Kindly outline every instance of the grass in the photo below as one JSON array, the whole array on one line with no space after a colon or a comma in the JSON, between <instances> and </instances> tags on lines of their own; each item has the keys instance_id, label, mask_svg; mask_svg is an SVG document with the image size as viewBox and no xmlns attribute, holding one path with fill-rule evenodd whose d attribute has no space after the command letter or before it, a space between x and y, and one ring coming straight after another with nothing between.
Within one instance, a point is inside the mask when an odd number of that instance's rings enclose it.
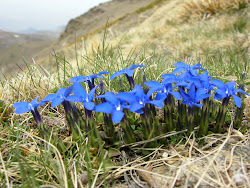
<instances>
[{"instance_id":1,"label":"grass","mask_svg":"<svg viewBox=\"0 0 250 188\"><path fill-rule=\"evenodd\" d=\"M199 19L209 17L212 15L224 12L235 11L239 11L247 7L249 3L249 0L202 0L196 1L198 0L189 0L185 2L181 15L184 19L197 18Z\"/></svg>"},{"instance_id":2,"label":"grass","mask_svg":"<svg viewBox=\"0 0 250 188\"><path fill-rule=\"evenodd\" d=\"M221 156L238 159L238 155L232 155L232 151L240 147L247 148L248 132L245 136L237 132L236 136L230 134L226 135L211 135L205 138L206 141L204 147L209 145L212 141L216 143L215 146L208 150L203 150L194 145L194 141L189 138L185 138L185 143L176 145L171 149L157 148L153 149L153 153L146 157L138 156L133 160L128 155L125 160L132 160L129 164L123 164L118 157L123 157L119 151L113 158L109 158L105 161L98 161L93 155L91 149L87 144L88 140L82 139L76 142L69 137L63 111L60 106L53 110L48 105L40 109L43 118L45 122L51 129L51 137L48 141L37 135L38 131L30 114L17 115L13 113L12 107L8 105L20 100L29 101L39 95L43 98L49 93L54 92L60 87L67 87L71 84L67 81L80 73L86 75L104 70L114 72L124 67L128 67L134 63L149 65L144 71L148 80L155 80L160 81L160 75L167 73L172 72L174 63L182 59L177 56L171 56L164 54L152 54L146 57L144 46L136 54L133 50L128 56L124 56L120 48L112 49L107 50L106 45L100 45L97 51L93 52L94 56L90 57L88 56L78 57L78 69L69 63L65 57L54 55L57 63L58 69L56 73L50 73L38 66L28 66L27 70L19 72L17 76L7 80L2 80L1 93L3 104L10 112L7 114L8 120L2 120L0 133L1 151L0 155L1 163L1 184L8 186L37 187L43 185L47 185L55 187L71 187L85 185L88 178L89 186L93 186L104 185L104 179L107 186L116 185L123 182L129 183L121 178L122 173L126 178L125 174L133 172L133 176L138 176L151 185L159 178L162 185L173 185L178 183L183 177L182 173L185 171L175 169L174 167L180 159L183 162L179 169L189 167L187 172L192 178L186 183L200 185L212 184L215 186L223 186L237 183L234 176L224 176L217 175L218 180L213 179L211 173L218 173L214 169L223 164L223 160L218 162L218 157ZM200 58L194 59L186 58L184 61L192 64L198 61L215 76L227 80L237 79L241 74L249 69L248 60L244 51L240 57L235 51L226 50L222 53L216 52L208 52L205 59ZM69 149L63 156L55 145L52 134L64 141ZM118 84L114 81L109 81L109 76L104 76L104 80L107 90L117 92ZM245 165L246 159L243 152L241 155L243 161L236 160L230 163L230 168L234 169L238 166ZM206 160L210 161L200 179L198 178L199 170L199 165L204 165ZM156 170L173 169L175 173L167 174ZM140 70L135 72L136 81L140 84ZM142 146L134 145L132 150L143 150ZM239 137L241 141L234 147L232 142ZM106 148L99 155L107 155L108 149ZM150 163L153 167L154 171L149 171L147 167ZM217 160L217 166L211 162ZM240 185L246 185L245 179ZM242 171L241 172L245 178L246 172ZM226 144L230 149L223 148ZM156 158L163 155L167 155L166 157ZM249 84L249 74L246 79ZM194 154L197 149L199 154ZM149 179L148 174L154 179ZM193 162L189 161L190 156ZM125 84L125 88L130 87ZM173 152L176 154L166 154ZM184 152L181 148L185 147ZM88 67L84 66L88 63ZM140 181L136 183L144 183ZM225 183L226 179L229 183ZM106 170L104 171L103 164ZM240 64L245 66L238 66Z\"/></svg>"},{"instance_id":3,"label":"grass","mask_svg":"<svg viewBox=\"0 0 250 188\"><path fill-rule=\"evenodd\" d=\"M55 67L55 71L36 64L31 65L26 64L27 68L7 79L2 75L0 87L0 122L0 187L37 187L41 186L60 187L126 187L133 185L140 185L141 187L161 185L162 187L187 186L197 187L201 186L226 187L246 187L249 183L248 161L249 151L249 129L244 135L230 125L226 134L211 134L203 138L189 137L185 136L180 132L162 135L161 139L166 139L169 143L166 147L150 148L144 148L141 143L132 143L129 148L101 148L97 151L88 145L88 141L83 135L79 135L79 140L74 140L69 135L65 114L61 105L52 110L48 104L39 109L43 119L50 129L50 137L46 140L38 134L38 130L30 113L19 115L13 113L14 109L11 104L18 101L30 101L38 96L44 98L47 94L55 92L61 87L68 87L71 83L67 80L78 75L88 75L105 70L113 73L123 68L127 68L132 64L143 64L149 67L142 69L148 80L162 81L160 75L172 72L174 63L181 61L191 64L201 63L212 75L224 81L238 80L244 71L246 74L245 82L248 93L250 88L249 59L247 43L248 20L244 17L247 8L240 12L215 15L214 19L197 20L193 23L185 22L176 22L173 17L159 19L155 26L148 26L145 30L141 28L149 23L149 19L143 25L133 29L127 33L128 37L121 39L110 39L108 28L104 35L91 37L81 44L76 42L73 47L69 45L70 51L60 52L55 52L51 59L51 67ZM109 81L110 75L104 75L103 83L108 91L118 92L118 84L115 80ZM155 17L168 9L177 5L173 3L161 7ZM67 152L61 152L57 143L62 139L67 148ZM136 83L141 83L142 77L139 70L135 70ZM246 100L247 110L244 117L250 117L249 96ZM167 48L173 47L170 50L158 50L160 45ZM201 146L196 144L201 138L205 143ZM131 41L140 46L136 48L131 47ZM244 121L249 128L249 119ZM89 41L96 38L94 44ZM129 84L125 84L124 88L129 88ZM147 41L141 39L149 36ZM230 112L228 118L233 118Z\"/></svg>"}]
</instances>

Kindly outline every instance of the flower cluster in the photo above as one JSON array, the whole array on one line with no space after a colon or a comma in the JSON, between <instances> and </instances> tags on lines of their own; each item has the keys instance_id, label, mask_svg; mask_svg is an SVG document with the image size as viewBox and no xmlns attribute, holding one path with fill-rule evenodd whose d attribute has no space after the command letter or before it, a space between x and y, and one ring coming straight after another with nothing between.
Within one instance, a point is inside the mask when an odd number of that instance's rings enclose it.
<instances>
[{"instance_id":1,"label":"flower cluster","mask_svg":"<svg viewBox=\"0 0 250 188\"><path fill-rule=\"evenodd\" d=\"M110 80L124 74L130 85L130 91L117 93L101 91L99 96L97 90L100 85L95 86L95 78L102 79L104 74L110 74L105 71L89 76L76 76L69 81L74 83L70 87L59 89L56 94L50 94L38 103L38 98L33 100L29 103L25 102L19 102L12 105L16 108L15 113L19 114L31 111L34 116L37 123L43 123L37 109L39 106L51 101L51 107L54 108L62 103L72 132L80 129L84 126L83 130L87 132L92 130L94 125L92 120L94 119L93 112L102 112L105 126L106 134L111 136L115 134L114 124L121 124L126 141L130 143L139 139L135 137L128 118L135 113L142 119L139 124L142 128L145 139L149 139L160 134L163 131L164 132L187 128L189 132L193 131L195 125L200 125L200 135L207 135L207 129L211 115L211 101L218 100L223 100L221 107L223 110L219 110L216 120L219 124L216 124L215 131L220 131L225 119L226 108L232 95L237 108L241 108L241 98L236 94L240 93L245 95L249 95L241 89L235 89L235 81L224 84L221 80L212 79L208 72L198 64L191 66L182 62L175 63L176 69L174 69L173 74L163 74L161 82L153 81L144 82L144 87L135 83L133 76L134 69L146 67L145 65L133 65L127 69L123 69L111 75ZM156 108L164 108L164 120L159 119L156 115ZM75 106L73 102L77 102L82 104L85 110L85 119L80 110ZM87 82L89 89L88 94L80 82ZM176 107L175 100L179 101Z\"/></svg>"}]
</instances>

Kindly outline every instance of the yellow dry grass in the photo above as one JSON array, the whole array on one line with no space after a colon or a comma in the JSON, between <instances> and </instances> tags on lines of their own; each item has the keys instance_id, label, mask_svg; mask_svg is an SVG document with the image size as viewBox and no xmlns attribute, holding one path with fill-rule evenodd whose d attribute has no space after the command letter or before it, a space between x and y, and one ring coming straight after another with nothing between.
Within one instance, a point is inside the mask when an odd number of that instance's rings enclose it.
<instances>
[{"instance_id":1,"label":"yellow dry grass","mask_svg":"<svg viewBox=\"0 0 250 188\"><path fill-rule=\"evenodd\" d=\"M248 5L249 5L250 1L248 0L186 0L182 10L181 13L181 15L183 19L196 18L205 18L217 13L224 11L224 12L227 11L235 9L240 9Z\"/></svg>"}]
</instances>

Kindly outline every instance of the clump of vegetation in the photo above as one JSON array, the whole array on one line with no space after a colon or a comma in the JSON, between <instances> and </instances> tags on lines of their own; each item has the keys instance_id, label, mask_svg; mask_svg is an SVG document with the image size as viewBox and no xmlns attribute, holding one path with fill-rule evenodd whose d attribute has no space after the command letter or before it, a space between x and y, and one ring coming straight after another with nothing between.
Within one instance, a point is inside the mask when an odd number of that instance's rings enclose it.
<instances>
[{"instance_id":1,"label":"clump of vegetation","mask_svg":"<svg viewBox=\"0 0 250 188\"><path fill-rule=\"evenodd\" d=\"M74 144L69 145L51 133L38 112L38 107L50 101L53 109L62 103L67 121L69 126L69 135L74 143L83 150L86 154L84 160L89 164L84 168L88 173L88 181L94 186L96 180L93 175L93 169L101 169L105 172L104 159L108 156L108 151L122 152L126 148L130 148L130 154L133 155L131 145L144 145L143 148L154 148L163 145L167 147L169 143L176 144L180 141L182 134L186 132L189 137L193 135L195 128L198 129L198 136L202 137L207 135L209 131L217 133L225 132L227 125L227 110L230 102L230 98L233 97L236 107L243 112L243 106L241 106L241 101L247 93L241 89L235 89L235 81L229 82L225 84L221 81L216 79L211 79L207 71L198 64L191 66L182 62L175 63L176 69L173 70L173 74L164 74L160 76L163 78L162 82L152 81L146 81L146 75L142 74L141 85L137 84L133 76L136 68L148 67L144 65L131 65L128 69L124 68L114 73L110 78L110 81L121 75L125 75L130 87L124 88L123 80L119 79L119 93L105 91L105 87L102 81L96 87L95 79L102 79L104 74L110 74L106 71L102 71L96 74L89 76L79 76L73 77L70 81L74 84L67 88L62 87L54 94L47 95L44 99L38 102L38 97L29 103L22 101L12 105L16 108L15 113L20 114L31 111L38 128L39 136L48 142L51 142L61 155L66 157L70 151L78 155ZM235 118L235 122L237 122L237 129L242 130L242 121L243 113L236 113ZM87 82L89 92L87 93L81 82ZM82 105L79 109L74 102L78 102ZM214 100L223 100L221 105ZM95 161L96 165L89 165ZM162 116L159 115L159 111L162 111ZM178 134L179 138L173 137ZM199 74L200 70L204 72ZM82 145L83 140L85 144Z\"/></svg>"},{"instance_id":2,"label":"clump of vegetation","mask_svg":"<svg viewBox=\"0 0 250 188\"><path fill-rule=\"evenodd\" d=\"M184 5L182 10L181 15L184 19L195 18L201 18L208 17L215 14L223 12L226 12L234 10L240 10L249 6L250 1L248 0L187 0Z\"/></svg>"}]
</instances>

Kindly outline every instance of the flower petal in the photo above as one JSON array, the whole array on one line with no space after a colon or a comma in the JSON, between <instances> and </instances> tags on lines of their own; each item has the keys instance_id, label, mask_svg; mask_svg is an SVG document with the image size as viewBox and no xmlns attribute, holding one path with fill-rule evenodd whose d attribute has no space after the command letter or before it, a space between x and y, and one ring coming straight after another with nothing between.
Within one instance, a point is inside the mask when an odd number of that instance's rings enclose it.
<instances>
[{"instance_id":1,"label":"flower petal","mask_svg":"<svg viewBox=\"0 0 250 188\"><path fill-rule=\"evenodd\" d=\"M145 108L143 107L145 106L137 102L135 102L131 104L130 107L130 111L134 112L140 110L141 108Z\"/></svg>"},{"instance_id":2,"label":"flower petal","mask_svg":"<svg viewBox=\"0 0 250 188\"><path fill-rule=\"evenodd\" d=\"M179 62L174 64L176 67L180 67L185 68L187 64L183 62Z\"/></svg>"},{"instance_id":3,"label":"flower petal","mask_svg":"<svg viewBox=\"0 0 250 188\"><path fill-rule=\"evenodd\" d=\"M185 93L185 91L181 88L179 88L180 93L184 101L189 101L190 99L189 95Z\"/></svg>"},{"instance_id":4,"label":"flower petal","mask_svg":"<svg viewBox=\"0 0 250 188\"><path fill-rule=\"evenodd\" d=\"M117 96L118 97L122 100L127 102L131 104L132 103L136 101L136 97L133 93L121 92L122 93L118 93Z\"/></svg>"},{"instance_id":5,"label":"flower petal","mask_svg":"<svg viewBox=\"0 0 250 188\"><path fill-rule=\"evenodd\" d=\"M68 81L72 82L83 82L84 81L84 77L82 76L75 76L77 77L74 77Z\"/></svg>"},{"instance_id":6,"label":"flower petal","mask_svg":"<svg viewBox=\"0 0 250 188\"><path fill-rule=\"evenodd\" d=\"M82 96L84 98L86 98L86 92L82 85L80 83L76 82L75 82L73 86L73 93L74 91L75 95Z\"/></svg>"},{"instance_id":7,"label":"flower petal","mask_svg":"<svg viewBox=\"0 0 250 188\"><path fill-rule=\"evenodd\" d=\"M217 79L210 79L211 83L217 87L220 88L224 88L225 86L225 84L221 81Z\"/></svg>"},{"instance_id":8,"label":"flower petal","mask_svg":"<svg viewBox=\"0 0 250 188\"><path fill-rule=\"evenodd\" d=\"M164 101L167 97L165 93L161 93L159 91L156 95L155 100Z\"/></svg>"},{"instance_id":9,"label":"flower petal","mask_svg":"<svg viewBox=\"0 0 250 188\"><path fill-rule=\"evenodd\" d=\"M198 96L197 96L195 100L195 102L199 102L204 99L208 98L212 95L210 94L202 94Z\"/></svg>"},{"instance_id":10,"label":"flower petal","mask_svg":"<svg viewBox=\"0 0 250 188\"><path fill-rule=\"evenodd\" d=\"M236 81L231 81L233 82L229 82L225 84L227 87L229 91L233 91L234 90L235 82Z\"/></svg>"},{"instance_id":11,"label":"flower petal","mask_svg":"<svg viewBox=\"0 0 250 188\"><path fill-rule=\"evenodd\" d=\"M221 95L217 93L214 95L214 99L217 100L219 100L225 98L225 96L223 95Z\"/></svg>"},{"instance_id":12,"label":"flower petal","mask_svg":"<svg viewBox=\"0 0 250 188\"><path fill-rule=\"evenodd\" d=\"M192 104L200 108L202 107L202 104L198 104L194 103Z\"/></svg>"},{"instance_id":13,"label":"flower petal","mask_svg":"<svg viewBox=\"0 0 250 188\"><path fill-rule=\"evenodd\" d=\"M181 72L185 70L185 68L184 68L181 67L177 68L173 70L173 74L176 74Z\"/></svg>"},{"instance_id":14,"label":"flower petal","mask_svg":"<svg viewBox=\"0 0 250 188\"><path fill-rule=\"evenodd\" d=\"M206 90L202 89L204 88L199 88L198 90L197 88L196 95L196 96L203 95L201 94L206 94L207 93Z\"/></svg>"},{"instance_id":15,"label":"flower petal","mask_svg":"<svg viewBox=\"0 0 250 188\"><path fill-rule=\"evenodd\" d=\"M124 70L121 70L116 72L110 77L110 81L111 80L117 77L117 76L121 76L119 75L125 74Z\"/></svg>"},{"instance_id":16,"label":"flower petal","mask_svg":"<svg viewBox=\"0 0 250 188\"><path fill-rule=\"evenodd\" d=\"M164 79L176 79L176 75L172 74L164 74L160 76Z\"/></svg>"},{"instance_id":17,"label":"flower petal","mask_svg":"<svg viewBox=\"0 0 250 188\"><path fill-rule=\"evenodd\" d=\"M164 107L163 101L157 100L153 101L149 101L148 103L153 105L157 107L161 107L160 108Z\"/></svg>"},{"instance_id":18,"label":"flower petal","mask_svg":"<svg viewBox=\"0 0 250 188\"><path fill-rule=\"evenodd\" d=\"M24 108L29 106L29 103L28 103L24 101L20 102L18 102L13 104L12 106L15 108Z\"/></svg>"},{"instance_id":19,"label":"flower petal","mask_svg":"<svg viewBox=\"0 0 250 188\"><path fill-rule=\"evenodd\" d=\"M233 93L235 94L236 93L242 93L248 96L250 95L243 90L241 89L236 89L236 91L235 89Z\"/></svg>"},{"instance_id":20,"label":"flower petal","mask_svg":"<svg viewBox=\"0 0 250 188\"><path fill-rule=\"evenodd\" d=\"M54 108L60 104L64 101L64 99L60 97L56 97L56 99L55 97L51 103L51 107Z\"/></svg>"},{"instance_id":21,"label":"flower petal","mask_svg":"<svg viewBox=\"0 0 250 188\"><path fill-rule=\"evenodd\" d=\"M126 69L125 73L129 76L132 77L134 73L134 70L132 70Z\"/></svg>"},{"instance_id":22,"label":"flower petal","mask_svg":"<svg viewBox=\"0 0 250 188\"><path fill-rule=\"evenodd\" d=\"M136 97L137 95L141 100L142 96L143 98L144 92L142 88L141 85L136 85L132 91L130 92L135 93Z\"/></svg>"},{"instance_id":23,"label":"flower petal","mask_svg":"<svg viewBox=\"0 0 250 188\"><path fill-rule=\"evenodd\" d=\"M144 83L146 84L145 85L151 88L155 88L156 87L160 88L161 87L161 83L160 83L156 81L148 81Z\"/></svg>"},{"instance_id":24,"label":"flower petal","mask_svg":"<svg viewBox=\"0 0 250 188\"><path fill-rule=\"evenodd\" d=\"M241 98L235 95L232 95L236 106L239 108L241 107Z\"/></svg>"},{"instance_id":25,"label":"flower petal","mask_svg":"<svg viewBox=\"0 0 250 188\"><path fill-rule=\"evenodd\" d=\"M66 100L72 102L83 102L83 97L81 96L75 95L71 95L67 97Z\"/></svg>"},{"instance_id":26,"label":"flower petal","mask_svg":"<svg viewBox=\"0 0 250 188\"><path fill-rule=\"evenodd\" d=\"M114 104L116 106L120 105L119 104L119 102L117 96L112 92L107 92L105 95L105 99L112 104Z\"/></svg>"},{"instance_id":27,"label":"flower petal","mask_svg":"<svg viewBox=\"0 0 250 188\"><path fill-rule=\"evenodd\" d=\"M112 121L116 124L120 122L124 116L124 113L123 112L119 110L115 110L112 115Z\"/></svg>"},{"instance_id":28,"label":"flower petal","mask_svg":"<svg viewBox=\"0 0 250 188\"><path fill-rule=\"evenodd\" d=\"M51 101L56 97L58 96L55 94L50 94L46 96L42 101L46 102L50 102Z\"/></svg>"},{"instance_id":29,"label":"flower petal","mask_svg":"<svg viewBox=\"0 0 250 188\"><path fill-rule=\"evenodd\" d=\"M88 95L89 102L90 101L92 101L94 97L94 96L96 89L101 85L98 85L91 90L90 91Z\"/></svg>"},{"instance_id":30,"label":"flower petal","mask_svg":"<svg viewBox=\"0 0 250 188\"><path fill-rule=\"evenodd\" d=\"M16 109L15 112L16 114L20 114L25 113L31 111L31 109L29 107L25 106L26 107L21 107Z\"/></svg>"},{"instance_id":31,"label":"flower petal","mask_svg":"<svg viewBox=\"0 0 250 188\"><path fill-rule=\"evenodd\" d=\"M65 90L65 91L63 95L65 98L72 93L73 89L73 85L69 87ZM79 84L79 83L78 82L78 84Z\"/></svg>"},{"instance_id":32,"label":"flower petal","mask_svg":"<svg viewBox=\"0 0 250 188\"><path fill-rule=\"evenodd\" d=\"M188 90L188 94L191 98L193 102L194 101L196 97L195 88L194 82L193 84L192 82L190 89Z\"/></svg>"},{"instance_id":33,"label":"flower petal","mask_svg":"<svg viewBox=\"0 0 250 188\"><path fill-rule=\"evenodd\" d=\"M60 96L64 96L63 95L66 89L63 87L64 88L60 88L56 93L56 95Z\"/></svg>"},{"instance_id":34,"label":"flower petal","mask_svg":"<svg viewBox=\"0 0 250 188\"><path fill-rule=\"evenodd\" d=\"M113 112L114 110L114 109L113 105L108 102L104 102L106 103L102 103L98 105L96 105L94 109L93 110L93 111L106 113L109 114Z\"/></svg>"},{"instance_id":35,"label":"flower petal","mask_svg":"<svg viewBox=\"0 0 250 188\"><path fill-rule=\"evenodd\" d=\"M170 94L174 96L177 100L182 100L181 96L179 92L170 92Z\"/></svg>"},{"instance_id":36,"label":"flower petal","mask_svg":"<svg viewBox=\"0 0 250 188\"><path fill-rule=\"evenodd\" d=\"M95 107L95 103L93 102L83 102L84 106L87 110L91 110L91 112L94 108Z\"/></svg>"},{"instance_id":37,"label":"flower petal","mask_svg":"<svg viewBox=\"0 0 250 188\"><path fill-rule=\"evenodd\" d=\"M97 76L104 74L109 74L111 73L106 71L102 71L98 73Z\"/></svg>"},{"instance_id":38,"label":"flower petal","mask_svg":"<svg viewBox=\"0 0 250 188\"><path fill-rule=\"evenodd\" d=\"M132 70L139 67L148 67L144 65L136 65L134 64L130 66L129 69L130 70Z\"/></svg>"}]
</instances>

